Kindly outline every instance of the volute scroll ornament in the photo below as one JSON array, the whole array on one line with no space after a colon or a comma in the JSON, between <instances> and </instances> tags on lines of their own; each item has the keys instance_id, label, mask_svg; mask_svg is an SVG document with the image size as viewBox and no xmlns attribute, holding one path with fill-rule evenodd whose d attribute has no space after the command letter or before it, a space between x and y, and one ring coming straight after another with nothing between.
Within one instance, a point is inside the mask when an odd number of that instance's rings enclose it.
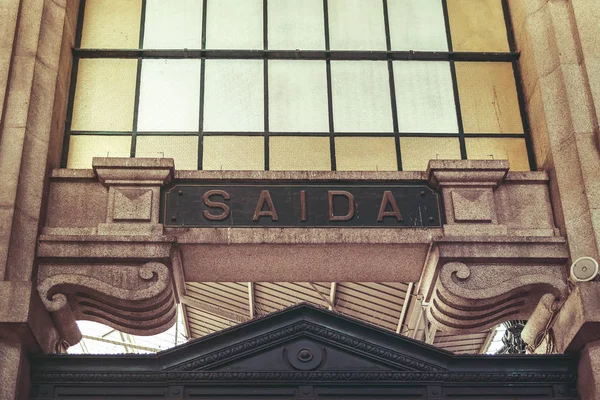
<instances>
[{"instance_id":1,"label":"volute scroll ornament","mask_svg":"<svg viewBox=\"0 0 600 400\"><path fill-rule=\"evenodd\" d=\"M441 330L460 333L481 332L504 321L529 318L543 296L549 294L557 298L565 297L568 292L564 265L534 265L496 264L470 265L459 262L450 262L441 266L427 312L431 321L438 325Z\"/></svg>"},{"instance_id":2,"label":"volute scroll ornament","mask_svg":"<svg viewBox=\"0 0 600 400\"><path fill-rule=\"evenodd\" d=\"M150 335L162 332L172 326L176 318L176 306L169 269L166 265L156 262L149 262L141 266L123 265L41 265L38 280L38 291L45 306L50 313L63 339L70 345L77 344L82 337L75 320L89 320L102 323L127 333L139 335Z\"/></svg>"}]
</instances>

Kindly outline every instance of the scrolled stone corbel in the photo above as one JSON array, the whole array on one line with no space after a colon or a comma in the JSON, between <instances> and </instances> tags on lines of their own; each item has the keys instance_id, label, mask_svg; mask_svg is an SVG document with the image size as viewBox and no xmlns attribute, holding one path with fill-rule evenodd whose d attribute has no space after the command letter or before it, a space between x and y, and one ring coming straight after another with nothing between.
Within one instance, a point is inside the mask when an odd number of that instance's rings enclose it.
<instances>
[{"instance_id":1,"label":"scrolled stone corbel","mask_svg":"<svg viewBox=\"0 0 600 400\"><path fill-rule=\"evenodd\" d=\"M156 262L150 262L141 266L121 265L100 266L96 265L41 265L38 277L38 291L44 304L52 316L53 320L62 336L70 345L74 345L82 338L75 320L89 320L102 323L127 333L139 335L150 335L162 332L172 326L176 318L176 305L170 273L166 265Z\"/></svg>"},{"instance_id":2,"label":"scrolled stone corbel","mask_svg":"<svg viewBox=\"0 0 600 400\"><path fill-rule=\"evenodd\" d=\"M558 298L566 296L568 289L566 281L565 269L563 265L532 265L498 264L470 265L458 262L448 262L441 267L427 311L430 320L442 330L459 333L481 332L496 325L502 321L529 318L542 297L548 293Z\"/></svg>"}]
</instances>

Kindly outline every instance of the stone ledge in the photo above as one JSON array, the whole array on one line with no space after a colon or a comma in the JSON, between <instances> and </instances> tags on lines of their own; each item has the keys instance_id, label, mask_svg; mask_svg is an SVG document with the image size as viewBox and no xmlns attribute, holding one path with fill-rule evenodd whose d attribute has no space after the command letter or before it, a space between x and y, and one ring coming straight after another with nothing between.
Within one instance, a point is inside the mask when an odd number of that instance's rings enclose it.
<instances>
[{"instance_id":1,"label":"stone ledge","mask_svg":"<svg viewBox=\"0 0 600 400\"><path fill-rule=\"evenodd\" d=\"M427 178L430 185L435 188L442 186L461 187L496 187L507 176L509 168L509 163L505 160L493 160L489 161L481 160L430 160L428 166L426 173Z\"/></svg>"},{"instance_id":2,"label":"stone ledge","mask_svg":"<svg viewBox=\"0 0 600 400\"><path fill-rule=\"evenodd\" d=\"M58 259L63 260L67 259L71 261L97 259L112 260L142 259L147 260L169 260L173 244L160 238L144 236L103 236L83 237L79 236L71 237L66 236L42 235L39 241L37 256L40 259Z\"/></svg>"},{"instance_id":3,"label":"stone ledge","mask_svg":"<svg viewBox=\"0 0 600 400\"><path fill-rule=\"evenodd\" d=\"M465 262L504 262L508 261L519 262L536 262L557 264L564 264L569 260L569 254L566 239L559 237L539 237L535 236L525 237L493 237L484 236L480 237L450 237L436 238L435 243L439 248L439 258L447 261L452 260L461 260Z\"/></svg>"},{"instance_id":4,"label":"stone ledge","mask_svg":"<svg viewBox=\"0 0 600 400\"><path fill-rule=\"evenodd\" d=\"M94 172L102 184L107 186L124 185L159 186L165 185L171 181L174 169L174 163L173 159L161 158L114 158L94 157L92 163Z\"/></svg>"},{"instance_id":5,"label":"stone ledge","mask_svg":"<svg viewBox=\"0 0 600 400\"><path fill-rule=\"evenodd\" d=\"M396 244L400 246L407 244L429 243L434 238L442 235L442 228L402 228L392 229L370 228L186 228L168 228L164 230L168 238L179 243L194 244L281 244L346 244L353 243L376 244Z\"/></svg>"}]
</instances>

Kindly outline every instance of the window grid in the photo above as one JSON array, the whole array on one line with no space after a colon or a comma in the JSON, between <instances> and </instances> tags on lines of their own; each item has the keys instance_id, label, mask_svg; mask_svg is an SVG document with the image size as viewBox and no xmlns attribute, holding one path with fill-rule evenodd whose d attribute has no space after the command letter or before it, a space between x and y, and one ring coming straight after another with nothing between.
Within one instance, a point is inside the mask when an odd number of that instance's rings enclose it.
<instances>
[{"instance_id":1,"label":"window grid","mask_svg":"<svg viewBox=\"0 0 600 400\"><path fill-rule=\"evenodd\" d=\"M81 0L78 27L75 42L73 70L61 166L67 167L69 140L70 135L131 136L130 157L136 156L137 136L198 136L198 169L203 169L204 136L259 136L264 138L264 168L269 171L269 138L280 136L319 137L328 136L330 140L331 171L337 170L335 143L337 137L394 137L398 170L402 171L402 155L400 137L459 138L461 159L467 159L466 138L508 138L525 140L530 169L535 170L535 164L525 107L520 73L517 62L519 54L515 53L514 38L507 1L501 0L510 53L458 52L453 51L447 0L441 0L443 10L448 51L392 51L387 0L382 0L385 31L386 51L330 50L328 0L323 0L325 50L268 50L268 0L263 0L263 50L218 50L206 48L207 0L202 0L202 49L156 50L143 48L145 21L146 0L142 0L139 42L139 49L81 49L81 43L85 6L85 0ZM91 58L137 58L137 69L134 114L132 131L71 131L73 107L79 60ZM143 59L200 59L200 83L199 132L159 132L137 131L142 67ZM206 60L215 59L263 59L264 87L264 128L262 132L204 131L204 109ZM329 132L271 132L269 128L269 108L268 61L277 59L298 60L324 60L326 64ZM458 133L399 132L393 62L402 60L447 61L450 67L458 128ZM335 132L333 118L333 106L331 60L386 60L388 69L393 132ZM510 62L514 73L520 114L524 133L464 133L460 99L455 66L456 61L465 62Z\"/></svg>"},{"instance_id":2,"label":"window grid","mask_svg":"<svg viewBox=\"0 0 600 400\"><path fill-rule=\"evenodd\" d=\"M450 68L453 88L454 100L456 112L459 136L459 140L461 159L467 159L466 143L465 141L461 107L460 104L460 99L455 66L455 60L450 60ZM451 53L453 51L452 36L451 36L449 16L447 0L442 0L442 4L445 24L448 49Z\"/></svg>"}]
</instances>

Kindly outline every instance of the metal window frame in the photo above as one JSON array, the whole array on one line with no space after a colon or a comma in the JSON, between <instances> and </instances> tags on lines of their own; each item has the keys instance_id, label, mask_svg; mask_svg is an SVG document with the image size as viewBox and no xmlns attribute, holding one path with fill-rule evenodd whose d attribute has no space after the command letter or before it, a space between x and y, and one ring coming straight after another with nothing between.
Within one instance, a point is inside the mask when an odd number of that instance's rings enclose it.
<instances>
[{"instance_id":1,"label":"metal window frame","mask_svg":"<svg viewBox=\"0 0 600 400\"><path fill-rule=\"evenodd\" d=\"M530 170L536 170L536 162L530 134L529 120L526 113L521 73L518 63L520 53L516 51L513 29L507 0L501 0L510 52L457 52L453 51L447 0L441 0L444 17L448 51L392 51L387 0L382 0L386 42L386 51L351 51L330 49L328 0L323 0L325 45L325 50L268 50L268 0L263 0L263 50L222 50L206 49L206 38L207 0L202 0L202 49L143 49L145 22L146 0L142 0L140 28L139 49L81 49L81 42L86 0L81 0L78 18L78 24L73 52L73 63L61 162L61 167L66 169L71 135L131 136L130 156L135 157L137 136L198 136L198 170L203 170L204 136L264 136L264 168L269 171L269 146L270 136L329 137L331 171L337 170L335 143L337 137L394 137L398 171L402 171L402 153L400 145L400 137L411 137L454 138L459 140L461 159L467 159L466 138L509 138L525 140ZM199 128L198 132L141 132L137 130L142 59L201 59L200 73ZM131 131L71 131L79 59L93 58L137 59L137 68L133 126ZM242 132L205 131L203 125L204 113L205 65L206 59L252 59L263 60L264 87L264 131ZM326 64L329 132L270 132L269 125L268 60L323 60ZM331 60L357 60L386 61L388 66L393 132L334 132L333 112ZM449 61L454 95L458 132L447 133L411 132L400 132L394 80L393 62L401 60L436 61ZM523 133L464 133L461 107L455 66L455 62L510 62L513 68Z\"/></svg>"}]
</instances>

